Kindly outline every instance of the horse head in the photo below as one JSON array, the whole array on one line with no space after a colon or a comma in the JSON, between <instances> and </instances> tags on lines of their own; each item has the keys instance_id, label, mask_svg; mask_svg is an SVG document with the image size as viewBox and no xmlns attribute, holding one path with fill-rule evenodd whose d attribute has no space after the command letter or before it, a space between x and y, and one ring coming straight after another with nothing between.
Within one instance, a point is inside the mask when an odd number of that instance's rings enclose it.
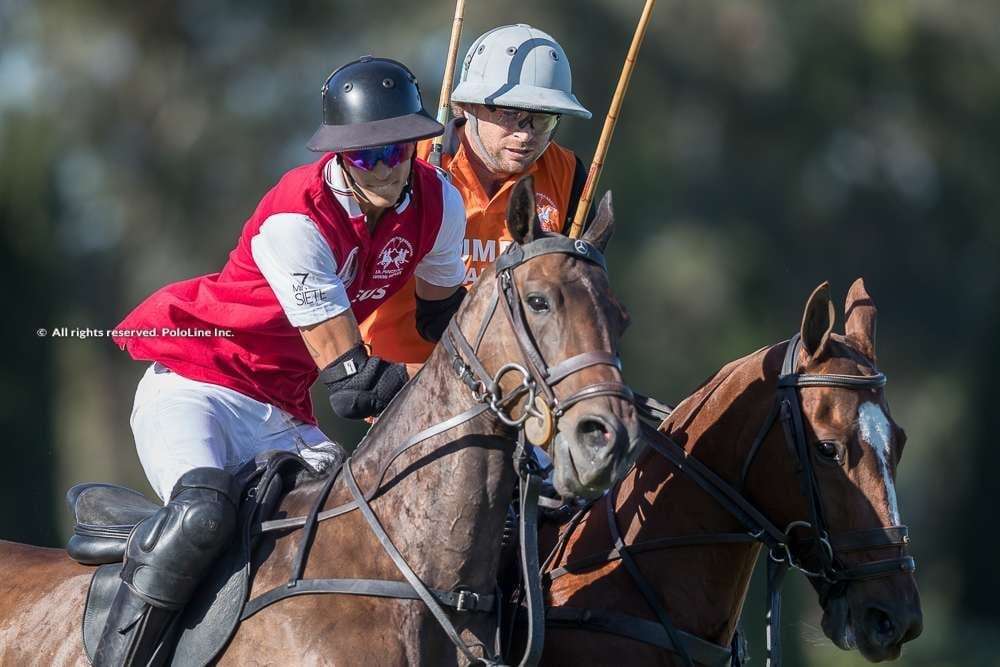
<instances>
[{"instance_id":1,"label":"horse head","mask_svg":"<svg viewBox=\"0 0 1000 667\"><path fill-rule=\"evenodd\" d=\"M917 637L922 629L922 616L912 559L904 554L909 539L901 522L895 487L895 475L907 437L893 419L884 392L885 376L876 370L875 343L876 309L860 278L852 286L846 300L846 335L833 334L834 312L826 282L815 289L806 305L799 335L800 344L788 352L779 385L790 405L798 394L798 405L782 416L784 428L775 428L775 439L783 429L788 447L762 447L757 467L772 473L748 478L750 494L761 499L773 521L790 526L786 560L809 575L824 611L822 626L825 633L842 650L856 648L872 662L898 658L902 644ZM788 483L775 484L779 469Z\"/></svg>"},{"instance_id":2,"label":"horse head","mask_svg":"<svg viewBox=\"0 0 1000 667\"><path fill-rule=\"evenodd\" d=\"M622 381L618 351L620 337L628 323L628 315L611 291L602 253L614 229L610 192L604 196L595 219L579 241L544 232L538 218L531 176L516 183L508 207L507 225L513 243L481 277L455 319L467 339L472 342L484 369L494 378L505 420L522 421L532 442L546 446L554 464L553 485L562 496L597 497L631 465L638 440L638 422L630 391ZM494 316L499 309L506 316Z\"/></svg>"}]
</instances>

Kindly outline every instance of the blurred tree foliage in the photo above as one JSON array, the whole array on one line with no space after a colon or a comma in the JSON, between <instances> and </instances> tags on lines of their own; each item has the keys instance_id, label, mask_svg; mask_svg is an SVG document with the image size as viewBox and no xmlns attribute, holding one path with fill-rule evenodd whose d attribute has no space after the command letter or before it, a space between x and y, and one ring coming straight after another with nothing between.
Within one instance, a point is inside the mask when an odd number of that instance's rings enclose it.
<instances>
[{"instance_id":1,"label":"blurred tree foliage","mask_svg":"<svg viewBox=\"0 0 1000 667\"><path fill-rule=\"evenodd\" d=\"M667 400L679 398L725 361L787 337L796 329L806 295L823 279L841 294L861 274L880 307L879 351L896 417L910 435L899 483L905 521L911 526L925 610L925 634L904 653L908 666L993 663L987 636L1000 619L993 549L999 542L992 505L1000 459L995 445L1000 295L998 289L1000 174L1000 5L985 1L903 0L822 2L660 0L648 34L601 183L614 191L620 232L610 251L613 281L635 319L624 350L628 377L639 389ZM304 3L86 0L5 0L0 7L0 266L8 299L0 380L0 411L6 436L0 537L56 546L68 529L60 495L78 480L109 480L147 489L134 453L128 422L135 383L143 370L106 339L38 337L38 328L111 328L143 297L166 282L218 270L259 197L287 168L313 159L303 146L319 119L319 87L331 69L366 52L402 59L417 71L429 105L435 103L453 10L449 2ZM595 121L565 121L558 139L588 158L592 151L642 2L555 0L545 3L468 3L463 49L486 28L519 20L552 32L571 56L578 97L595 112ZM832 665L853 662L821 636L813 593L795 581L785 632L795 664ZM358 428L335 421L326 410L321 417L330 435L354 441ZM747 608L760 656L758 592Z\"/></svg>"}]
</instances>

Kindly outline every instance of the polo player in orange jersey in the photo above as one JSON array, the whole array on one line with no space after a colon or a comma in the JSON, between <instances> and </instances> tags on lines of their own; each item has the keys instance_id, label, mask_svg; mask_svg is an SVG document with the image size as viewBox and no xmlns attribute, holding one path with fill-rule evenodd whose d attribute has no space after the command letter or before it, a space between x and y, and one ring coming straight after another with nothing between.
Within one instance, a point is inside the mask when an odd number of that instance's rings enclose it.
<instances>
[{"instance_id":1,"label":"polo player in orange jersey","mask_svg":"<svg viewBox=\"0 0 1000 667\"><path fill-rule=\"evenodd\" d=\"M525 24L497 27L475 39L462 65L460 82L451 95L456 117L445 129L441 165L464 200L467 218L463 255L466 266L465 285L471 285L511 242L505 223L508 200L514 184L524 175L533 175L538 216L545 231L566 233L586 178L586 169L573 152L551 141L562 116L592 117L573 95L571 69L564 50L550 35ZM414 322L419 300L412 280L361 324L362 336L373 354L392 361L418 365L426 360L435 345L416 334ZM419 142L416 154L425 159L430 153L431 141Z\"/></svg>"}]
</instances>

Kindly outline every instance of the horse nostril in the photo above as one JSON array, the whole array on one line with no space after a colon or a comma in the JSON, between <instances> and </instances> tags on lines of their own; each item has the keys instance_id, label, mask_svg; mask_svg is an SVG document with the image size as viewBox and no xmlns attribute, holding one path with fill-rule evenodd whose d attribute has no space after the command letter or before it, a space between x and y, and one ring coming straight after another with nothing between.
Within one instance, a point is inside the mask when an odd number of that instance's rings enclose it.
<instances>
[{"instance_id":1,"label":"horse nostril","mask_svg":"<svg viewBox=\"0 0 1000 667\"><path fill-rule=\"evenodd\" d=\"M878 640L884 645L888 646L895 642L897 632L895 624L889 614L881 609L874 607L870 607L866 612L867 619L870 627L875 633Z\"/></svg>"},{"instance_id":2,"label":"horse nostril","mask_svg":"<svg viewBox=\"0 0 1000 667\"><path fill-rule=\"evenodd\" d=\"M608 428L603 421L596 418L591 417L582 419L578 422L576 429L576 435L579 442L588 446L597 448L604 447L608 444L611 439L611 434Z\"/></svg>"}]
</instances>

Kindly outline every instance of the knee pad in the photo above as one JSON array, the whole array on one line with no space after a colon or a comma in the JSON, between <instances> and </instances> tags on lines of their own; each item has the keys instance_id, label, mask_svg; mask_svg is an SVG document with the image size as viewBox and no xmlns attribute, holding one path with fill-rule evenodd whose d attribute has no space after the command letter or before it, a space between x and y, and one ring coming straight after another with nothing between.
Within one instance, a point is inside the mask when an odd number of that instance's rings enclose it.
<instances>
[{"instance_id":1,"label":"knee pad","mask_svg":"<svg viewBox=\"0 0 1000 667\"><path fill-rule=\"evenodd\" d=\"M235 529L236 507L231 476L222 470L201 467L185 474L175 486L169 503L155 514L139 523L132 532L126 546L125 562L121 577L137 595L153 606L175 610L184 606L193 594L195 588L219 554L229 545Z\"/></svg>"}]
</instances>

